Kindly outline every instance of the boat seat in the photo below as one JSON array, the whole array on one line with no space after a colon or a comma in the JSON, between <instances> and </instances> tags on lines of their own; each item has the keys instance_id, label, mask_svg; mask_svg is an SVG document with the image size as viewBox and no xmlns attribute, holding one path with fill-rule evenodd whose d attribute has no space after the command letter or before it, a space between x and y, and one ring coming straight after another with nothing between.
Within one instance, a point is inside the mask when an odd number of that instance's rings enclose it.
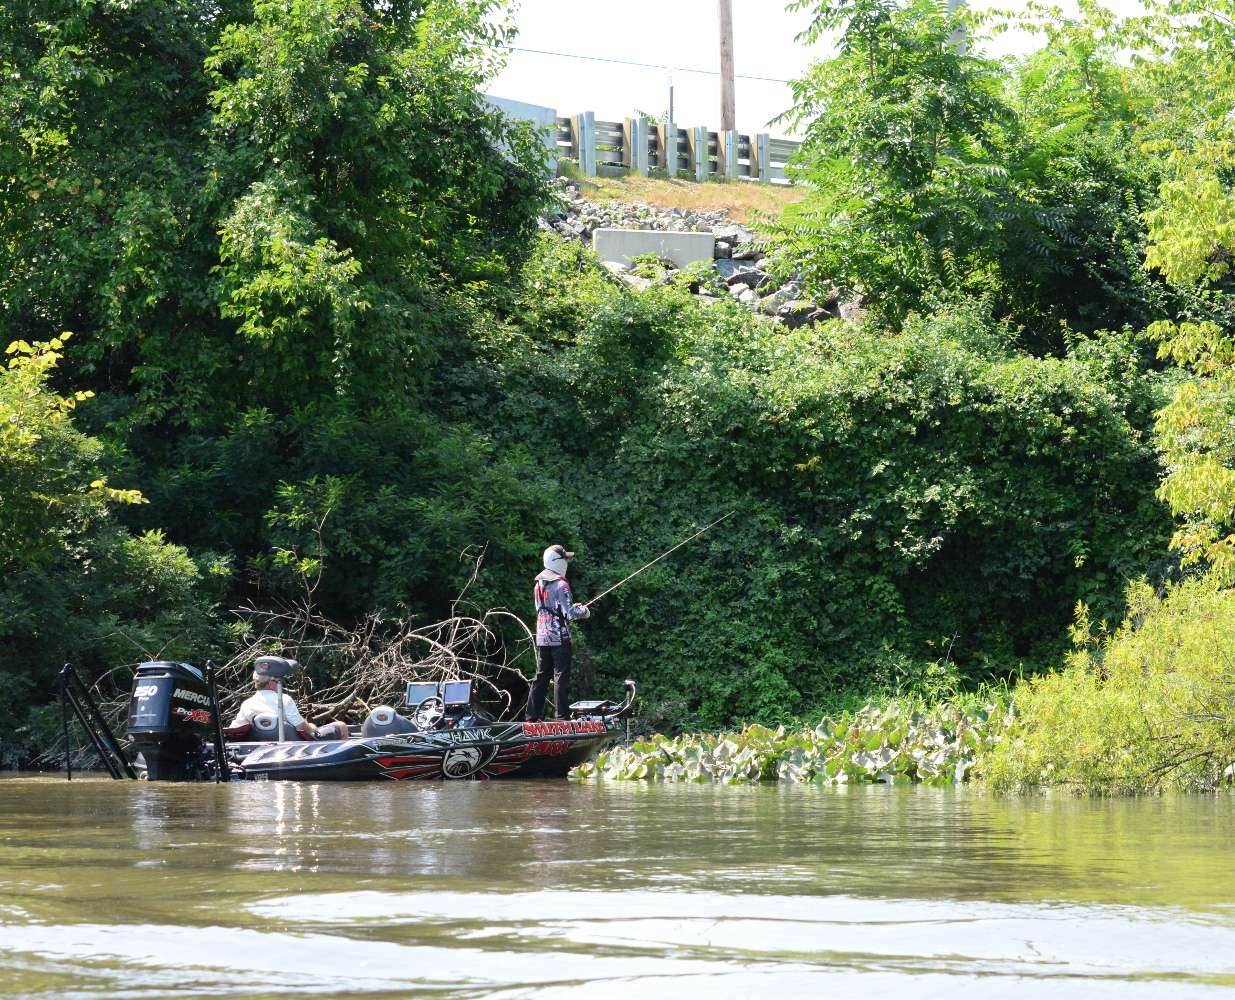
<instances>
[{"instance_id":1,"label":"boat seat","mask_svg":"<svg viewBox=\"0 0 1235 1000\"><path fill-rule=\"evenodd\" d=\"M379 706L374 708L364 722L361 728L361 736L366 737L407 734L417 732L416 728L410 719L399 715L391 706Z\"/></svg>"},{"instance_id":2,"label":"boat seat","mask_svg":"<svg viewBox=\"0 0 1235 1000\"><path fill-rule=\"evenodd\" d=\"M250 732L247 738L247 742L270 741L278 742L278 720L274 714L258 714L253 717ZM301 736L290 722L285 720L284 727L284 737L286 742L301 741Z\"/></svg>"}]
</instances>

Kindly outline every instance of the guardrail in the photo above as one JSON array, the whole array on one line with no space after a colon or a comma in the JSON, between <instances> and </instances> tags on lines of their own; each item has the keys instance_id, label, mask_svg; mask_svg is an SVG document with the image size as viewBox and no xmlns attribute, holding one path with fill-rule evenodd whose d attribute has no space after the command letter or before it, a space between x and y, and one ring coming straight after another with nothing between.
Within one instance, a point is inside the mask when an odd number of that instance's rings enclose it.
<instances>
[{"instance_id":1,"label":"guardrail","mask_svg":"<svg viewBox=\"0 0 1235 1000\"><path fill-rule=\"evenodd\" d=\"M550 130L550 144L559 158L571 157L585 176L627 172L647 176L653 169L674 177L683 177L700 181L717 178L750 180L763 183L790 182L785 167L801 143L771 137L766 133L745 134L734 131L712 132L703 127L682 128L673 123L653 124L644 116L616 121L597 120L593 112L583 112L575 115L557 118L556 139Z\"/></svg>"}]
</instances>

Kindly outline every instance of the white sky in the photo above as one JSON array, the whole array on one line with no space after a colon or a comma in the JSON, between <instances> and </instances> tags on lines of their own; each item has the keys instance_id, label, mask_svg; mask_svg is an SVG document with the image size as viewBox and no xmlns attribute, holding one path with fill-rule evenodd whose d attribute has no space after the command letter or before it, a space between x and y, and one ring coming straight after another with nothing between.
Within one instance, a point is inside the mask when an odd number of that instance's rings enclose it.
<instances>
[{"instance_id":1,"label":"white sky","mask_svg":"<svg viewBox=\"0 0 1235 1000\"><path fill-rule=\"evenodd\" d=\"M653 64L648 68L512 51L506 68L486 90L493 95L555 108L560 116L592 109L601 120L619 120L638 110L659 115L668 109L669 66L674 66L674 116L679 126L706 125L715 130L719 121L719 76L690 73L685 69L718 70L717 0L522 0L515 17L519 33L515 47ZM741 78L747 76L789 80L799 75L811 61L829 54L825 45L809 50L793 39L810 21L807 13L787 14L782 0L733 0L737 129L745 132L770 131L775 135L790 136L787 129L766 124L790 105L791 95L786 83ZM1034 46L1031 37L1006 35L999 37L997 53L1023 51ZM975 6L1010 9L1021 5L1017 0L976 0ZM1135 0L1108 0L1108 7L1131 13Z\"/></svg>"}]
</instances>

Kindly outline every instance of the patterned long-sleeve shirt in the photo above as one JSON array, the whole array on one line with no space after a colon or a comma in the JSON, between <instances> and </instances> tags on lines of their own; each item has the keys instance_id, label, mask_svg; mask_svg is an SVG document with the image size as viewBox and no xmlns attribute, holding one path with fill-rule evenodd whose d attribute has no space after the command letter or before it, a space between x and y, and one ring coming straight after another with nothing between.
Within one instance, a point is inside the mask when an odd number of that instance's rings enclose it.
<instances>
[{"instance_id":1,"label":"patterned long-sleeve shirt","mask_svg":"<svg viewBox=\"0 0 1235 1000\"><path fill-rule=\"evenodd\" d=\"M574 601L569 584L565 577L545 569L535 579L534 598L537 615L536 644L540 646L555 646L572 642L569 622L587 618L590 610Z\"/></svg>"}]
</instances>

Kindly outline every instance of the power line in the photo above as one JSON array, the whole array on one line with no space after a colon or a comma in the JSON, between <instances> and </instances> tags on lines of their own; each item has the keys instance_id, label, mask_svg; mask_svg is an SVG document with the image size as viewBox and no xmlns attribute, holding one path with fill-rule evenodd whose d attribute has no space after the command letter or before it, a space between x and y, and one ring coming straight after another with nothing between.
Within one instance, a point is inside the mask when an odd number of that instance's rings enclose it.
<instances>
[{"instance_id":1,"label":"power line","mask_svg":"<svg viewBox=\"0 0 1235 1000\"><path fill-rule=\"evenodd\" d=\"M649 69L663 70L670 69L675 72L714 76L720 76L719 71L677 66L670 67L665 64L650 64L636 61L535 49L508 45L504 47L512 51L587 61L617 64ZM738 78L751 80L789 84L789 80L756 75L734 74Z\"/></svg>"}]
</instances>

